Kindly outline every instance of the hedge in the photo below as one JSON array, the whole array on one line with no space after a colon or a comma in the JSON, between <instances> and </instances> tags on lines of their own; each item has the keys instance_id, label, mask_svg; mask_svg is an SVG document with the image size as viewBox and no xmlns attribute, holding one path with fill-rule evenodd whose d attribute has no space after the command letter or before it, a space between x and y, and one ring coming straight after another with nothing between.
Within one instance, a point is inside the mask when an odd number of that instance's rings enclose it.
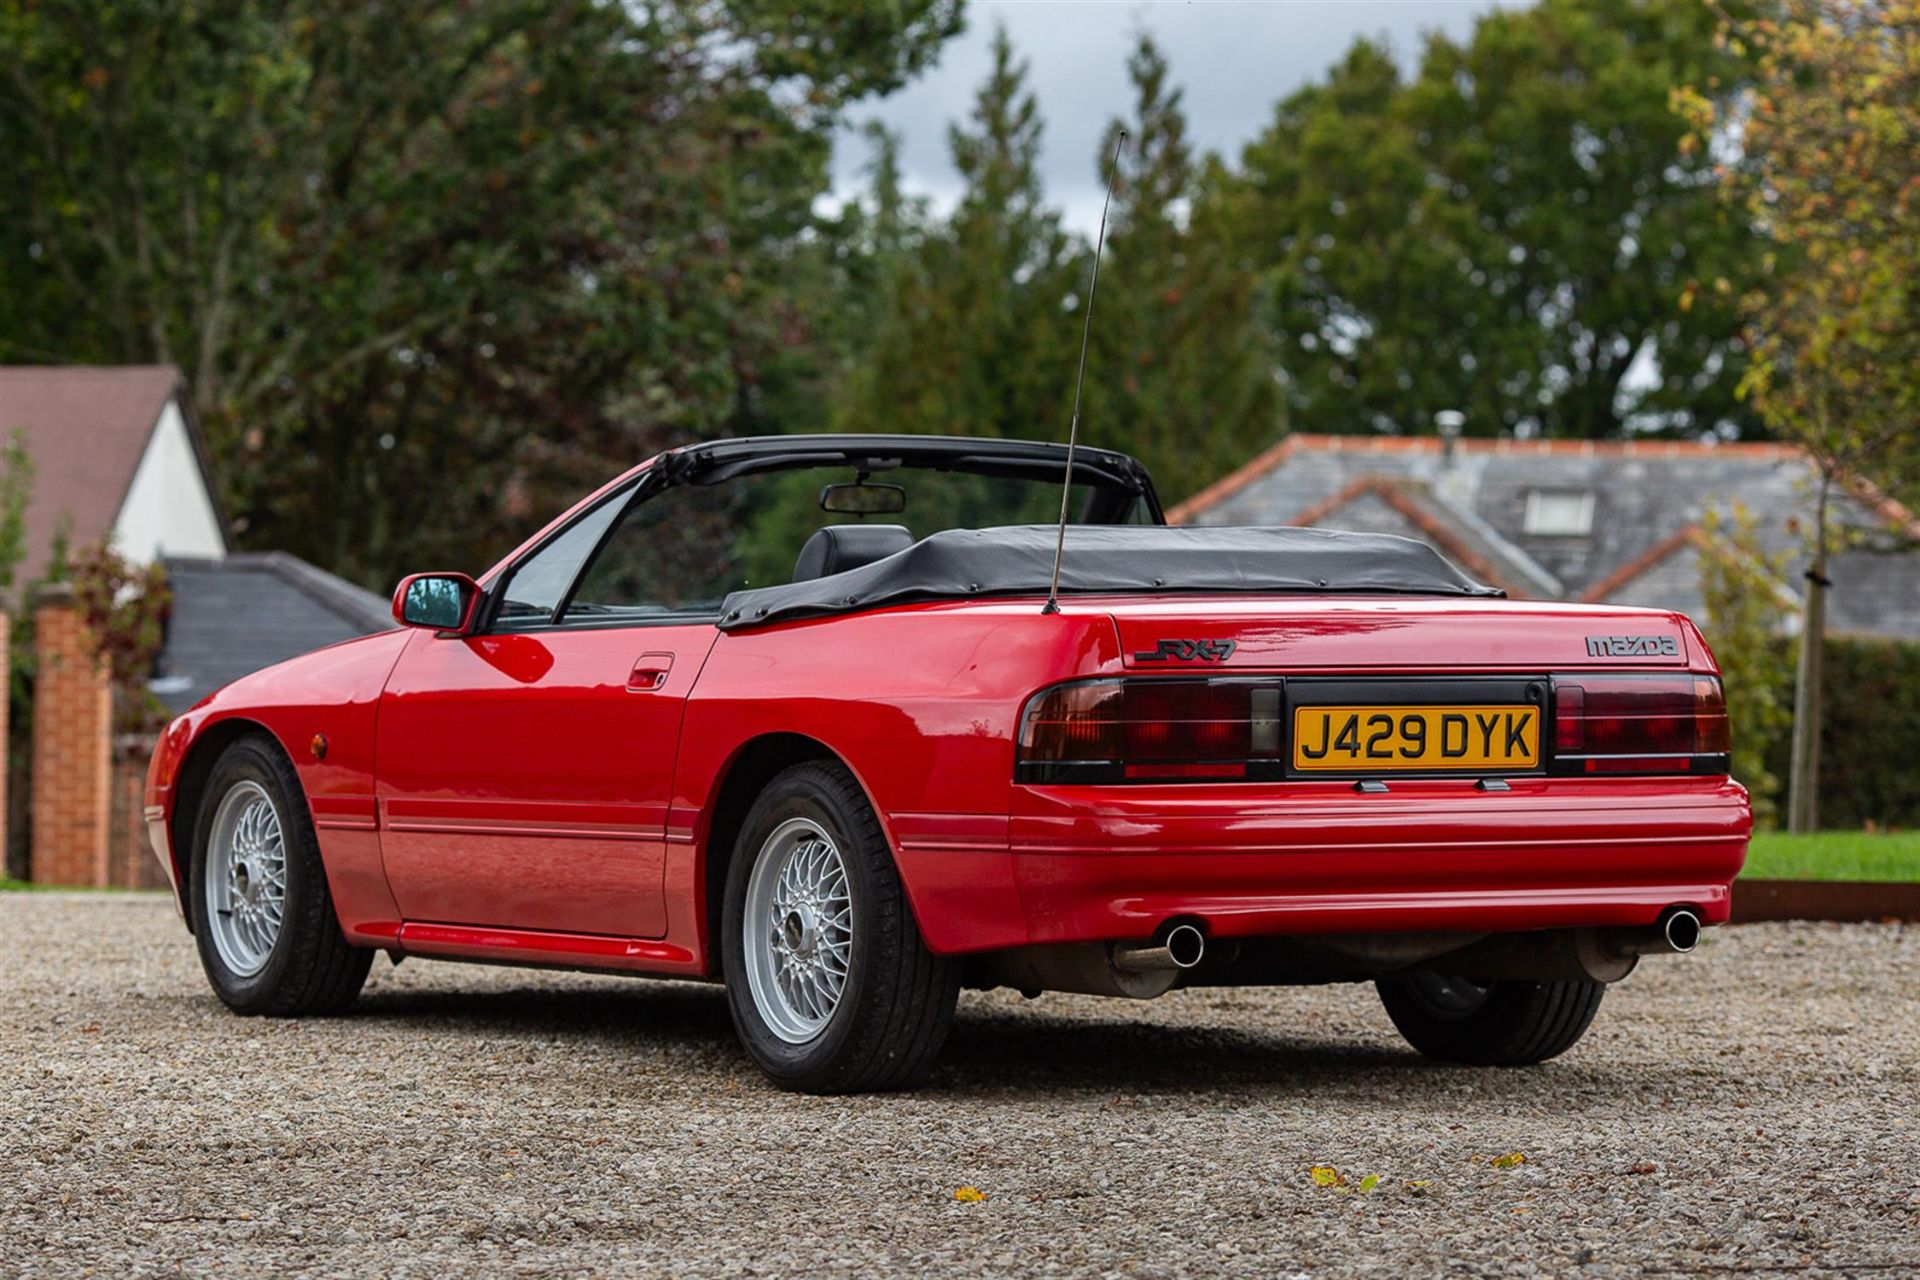
<instances>
[{"instance_id":1,"label":"hedge","mask_svg":"<svg viewBox=\"0 0 1920 1280\"><path fill-rule=\"evenodd\" d=\"M1920 642L1830 635L1826 641L1825 690L1819 794L1819 825L1826 829L1859 828L1871 823L1882 828L1920 828ZM1783 819L1785 811L1784 785L1789 773L1791 729L1770 741L1765 756L1782 790L1776 799Z\"/></svg>"}]
</instances>

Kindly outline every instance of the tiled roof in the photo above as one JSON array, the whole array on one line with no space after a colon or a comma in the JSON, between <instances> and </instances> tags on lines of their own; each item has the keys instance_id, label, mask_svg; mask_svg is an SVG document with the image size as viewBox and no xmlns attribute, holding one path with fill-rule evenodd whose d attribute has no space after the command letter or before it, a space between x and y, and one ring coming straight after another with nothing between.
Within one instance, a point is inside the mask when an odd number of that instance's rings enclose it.
<instances>
[{"instance_id":1,"label":"tiled roof","mask_svg":"<svg viewBox=\"0 0 1920 1280\"><path fill-rule=\"evenodd\" d=\"M1802 450L1782 444L1706 444L1666 441L1532 441L1294 435L1173 509L1171 520L1200 524L1284 524L1361 525L1425 538L1467 570L1517 594L1657 604L1699 613L1697 557L1706 540L1698 528L1709 512L1740 504L1756 516L1763 551L1786 554L1794 565L1782 599L1795 598L1817 476ZM1920 557L1910 548L1890 554L1855 547L1834 558L1830 618L1835 630L1920 637ZM1920 539L1920 519L1865 484L1848 481L1835 504L1835 519L1884 543ZM1545 492L1592 495L1592 523L1588 533L1571 536L1528 532L1529 495Z\"/></svg>"},{"instance_id":2,"label":"tiled roof","mask_svg":"<svg viewBox=\"0 0 1920 1280\"><path fill-rule=\"evenodd\" d=\"M0 366L0 437L22 432L34 463L32 498L27 511L26 556L16 575L16 587L35 581L44 568L55 533L63 524L74 547L104 540L120 510L163 406L182 384L177 368L158 366Z\"/></svg>"},{"instance_id":3,"label":"tiled roof","mask_svg":"<svg viewBox=\"0 0 1920 1280\"><path fill-rule=\"evenodd\" d=\"M1410 437L1360 436L1295 433L1168 510L1169 523L1199 522L1198 516L1299 454L1308 452L1401 457L1410 455L1489 454L1534 458L1591 458L1605 460L1724 460L1805 462L1804 453L1796 446L1770 442L1707 443L1670 440L1590 441L1464 438L1454 441L1451 450L1442 438L1430 436ZM1920 539L1920 518L1863 480L1848 481L1853 495L1891 524L1902 526L1907 536Z\"/></svg>"},{"instance_id":4,"label":"tiled roof","mask_svg":"<svg viewBox=\"0 0 1920 1280\"><path fill-rule=\"evenodd\" d=\"M1367 497L1379 500L1462 569L1486 584L1501 588L1514 598L1555 598L1561 594L1560 584L1544 569L1468 511L1433 493L1427 486L1408 479L1369 475L1359 478L1337 494L1299 514L1292 523L1351 528L1355 522L1355 504Z\"/></svg>"},{"instance_id":5,"label":"tiled roof","mask_svg":"<svg viewBox=\"0 0 1920 1280\"><path fill-rule=\"evenodd\" d=\"M170 710L178 712L233 679L327 644L393 627L388 601L288 554L277 553L233 554L222 559L170 558L163 560L173 594L173 607L153 689Z\"/></svg>"}]
</instances>

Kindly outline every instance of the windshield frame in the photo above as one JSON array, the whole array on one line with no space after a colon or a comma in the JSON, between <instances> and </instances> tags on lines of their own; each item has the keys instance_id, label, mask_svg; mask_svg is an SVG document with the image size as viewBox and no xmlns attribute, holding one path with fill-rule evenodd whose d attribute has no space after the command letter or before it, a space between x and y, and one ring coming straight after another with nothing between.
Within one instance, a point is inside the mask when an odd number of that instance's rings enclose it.
<instances>
[{"instance_id":1,"label":"windshield frame","mask_svg":"<svg viewBox=\"0 0 1920 1280\"><path fill-rule=\"evenodd\" d=\"M667 451L598 490L550 524L487 575L471 634L680 625L717 625L721 612L676 614L668 617L566 616L585 577L631 508L680 486L714 486L748 476L795 470L850 467L878 475L925 470L1058 483L1067 475L1068 447L1051 443L990 438L870 435L802 435L779 437L748 437L704 443ZM620 508L578 566L552 611L543 619L518 619L503 628L500 614L509 586L522 567L577 525L612 503ZM1074 482L1091 490L1080 523L1109 524L1120 520L1083 518L1135 510L1143 502L1149 525L1165 525L1165 514L1146 468L1127 454L1081 445L1072 452Z\"/></svg>"}]
</instances>

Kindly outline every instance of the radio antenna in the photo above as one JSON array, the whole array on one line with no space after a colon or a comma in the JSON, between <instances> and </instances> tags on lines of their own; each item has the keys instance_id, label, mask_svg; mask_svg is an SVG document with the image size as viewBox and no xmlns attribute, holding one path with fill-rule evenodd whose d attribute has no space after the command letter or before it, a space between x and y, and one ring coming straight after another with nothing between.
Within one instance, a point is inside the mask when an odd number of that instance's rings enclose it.
<instances>
[{"instance_id":1,"label":"radio antenna","mask_svg":"<svg viewBox=\"0 0 1920 1280\"><path fill-rule=\"evenodd\" d=\"M1074 471L1074 464L1090 333L1091 319L1112 194L1117 180L1119 158L1127 137L1126 129L1120 128L1115 143L1092 266L1088 297L1084 309L1083 332L1071 419L1055 554L1048 598L1042 614L1059 613L1058 590Z\"/></svg>"}]
</instances>

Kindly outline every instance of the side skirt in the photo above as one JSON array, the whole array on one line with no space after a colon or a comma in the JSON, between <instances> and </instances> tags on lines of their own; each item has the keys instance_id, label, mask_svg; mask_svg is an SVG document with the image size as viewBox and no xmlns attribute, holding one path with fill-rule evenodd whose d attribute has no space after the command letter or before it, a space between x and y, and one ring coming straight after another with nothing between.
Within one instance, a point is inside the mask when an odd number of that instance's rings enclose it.
<instances>
[{"instance_id":1,"label":"side skirt","mask_svg":"<svg viewBox=\"0 0 1920 1280\"><path fill-rule=\"evenodd\" d=\"M405 955L572 969L588 969L657 974L664 976L703 976L701 960L693 951L674 943L658 940L407 921L400 926L395 941Z\"/></svg>"}]
</instances>

